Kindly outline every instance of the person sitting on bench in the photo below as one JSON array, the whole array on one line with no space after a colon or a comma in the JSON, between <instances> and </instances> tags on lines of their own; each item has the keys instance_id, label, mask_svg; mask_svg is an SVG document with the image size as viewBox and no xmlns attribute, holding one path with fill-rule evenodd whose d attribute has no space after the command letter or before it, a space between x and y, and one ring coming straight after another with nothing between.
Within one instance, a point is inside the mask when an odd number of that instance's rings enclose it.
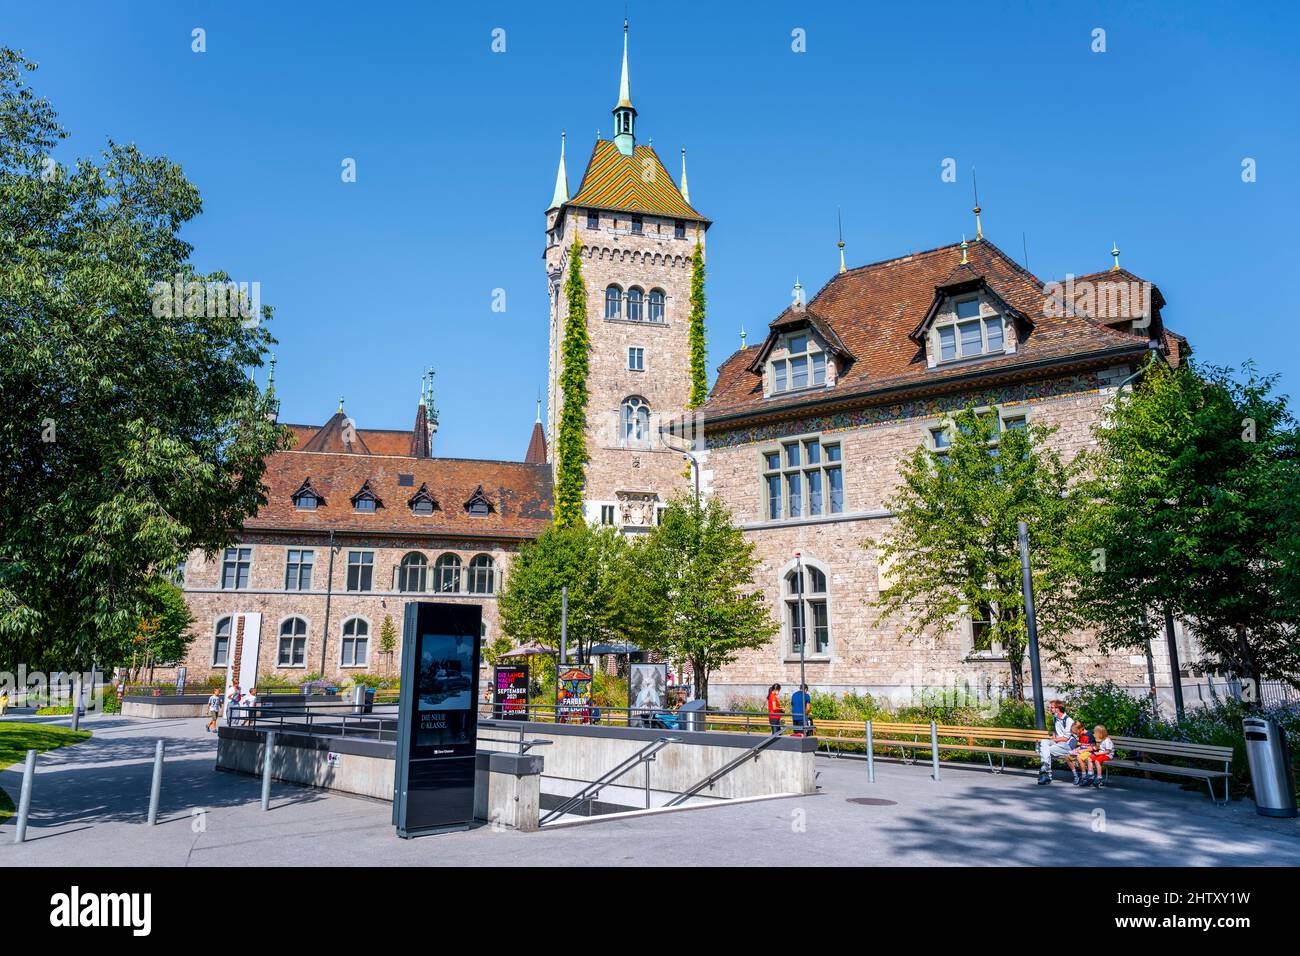
<instances>
[{"instance_id":1,"label":"person sitting on bench","mask_svg":"<svg viewBox=\"0 0 1300 956\"><path fill-rule=\"evenodd\" d=\"M1114 743L1104 725L1097 725L1093 732L1094 745L1090 753L1080 755L1084 773L1082 786L1093 786L1099 788L1104 786L1104 764L1114 757Z\"/></svg>"},{"instance_id":2,"label":"person sitting on bench","mask_svg":"<svg viewBox=\"0 0 1300 956\"><path fill-rule=\"evenodd\" d=\"M1052 780L1052 757L1068 757L1075 746L1071 731L1074 721L1067 713L1063 702L1059 700L1051 700L1048 706L1054 716L1053 736L1039 742L1040 769L1038 785L1050 784Z\"/></svg>"}]
</instances>

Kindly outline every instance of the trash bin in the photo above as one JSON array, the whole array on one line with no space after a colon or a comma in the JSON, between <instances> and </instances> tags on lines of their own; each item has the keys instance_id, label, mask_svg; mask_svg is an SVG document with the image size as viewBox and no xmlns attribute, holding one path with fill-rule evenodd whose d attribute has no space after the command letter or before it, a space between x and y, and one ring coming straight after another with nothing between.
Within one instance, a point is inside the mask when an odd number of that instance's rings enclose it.
<instances>
[{"instance_id":1,"label":"trash bin","mask_svg":"<svg viewBox=\"0 0 1300 956\"><path fill-rule=\"evenodd\" d=\"M1295 784L1289 751L1284 730L1276 721L1266 717L1252 717L1243 719L1245 742L1257 812L1261 815L1272 817L1297 817Z\"/></svg>"},{"instance_id":2,"label":"trash bin","mask_svg":"<svg viewBox=\"0 0 1300 956\"><path fill-rule=\"evenodd\" d=\"M706 707L705 700L692 700L682 705L677 711L678 723L678 729L686 731L705 731L704 714Z\"/></svg>"}]
</instances>

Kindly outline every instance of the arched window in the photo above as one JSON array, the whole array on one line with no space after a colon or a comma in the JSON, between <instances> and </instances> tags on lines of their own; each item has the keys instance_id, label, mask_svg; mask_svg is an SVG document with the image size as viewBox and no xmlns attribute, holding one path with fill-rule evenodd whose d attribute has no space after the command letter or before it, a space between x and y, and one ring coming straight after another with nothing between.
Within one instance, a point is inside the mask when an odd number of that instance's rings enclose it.
<instances>
[{"instance_id":1,"label":"arched window","mask_svg":"<svg viewBox=\"0 0 1300 956\"><path fill-rule=\"evenodd\" d=\"M228 661L232 620L229 616L218 621L215 631L212 658L212 666L217 667L223 667L227 665Z\"/></svg>"},{"instance_id":2,"label":"arched window","mask_svg":"<svg viewBox=\"0 0 1300 956\"><path fill-rule=\"evenodd\" d=\"M622 318L622 291L618 285L611 285L606 289L605 298L605 319L618 319Z\"/></svg>"},{"instance_id":3,"label":"arched window","mask_svg":"<svg viewBox=\"0 0 1300 956\"><path fill-rule=\"evenodd\" d=\"M305 621L298 617L291 617L282 622L279 632L277 663L278 667L305 667L306 634L307 626Z\"/></svg>"},{"instance_id":4,"label":"arched window","mask_svg":"<svg viewBox=\"0 0 1300 956\"><path fill-rule=\"evenodd\" d=\"M474 557L471 561L468 570L468 589L470 593L483 594L490 594L494 592L495 565L492 557L485 554Z\"/></svg>"},{"instance_id":5,"label":"arched window","mask_svg":"<svg viewBox=\"0 0 1300 956\"><path fill-rule=\"evenodd\" d=\"M649 293L648 302L648 320L651 322L657 322L661 323L665 321L665 293L659 289L654 289Z\"/></svg>"},{"instance_id":6,"label":"arched window","mask_svg":"<svg viewBox=\"0 0 1300 956\"><path fill-rule=\"evenodd\" d=\"M458 555L447 553L439 557L435 565L435 588L438 592L451 593L459 592L462 562Z\"/></svg>"},{"instance_id":7,"label":"arched window","mask_svg":"<svg viewBox=\"0 0 1300 956\"><path fill-rule=\"evenodd\" d=\"M629 396L622 404L622 444L627 447L648 446L650 438L650 412L648 404L645 399L639 396Z\"/></svg>"},{"instance_id":8,"label":"arched window","mask_svg":"<svg viewBox=\"0 0 1300 956\"><path fill-rule=\"evenodd\" d=\"M362 618L352 618L344 622L342 630L341 655L341 666L351 666L362 667L367 665L368 657L369 623Z\"/></svg>"},{"instance_id":9,"label":"arched window","mask_svg":"<svg viewBox=\"0 0 1300 956\"><path fill-rule=\"evenodd\" d=\"M804 563L802 579L798 565L785 575L784 586L786 610L785 621L790 640L790 653L799 656L809 624L813 633L813 645L804 654L826 655L829 651L829 627L827 579L825 573L815 566Z\"/></svg>"},{"instance_id":10,"label":"arched window","mask_svg":"<svg viewBox=\"0 0 1300 956\"><path fill-rule=\"evenodd\" d=\"M413 552L403 557L399 568L398 581L398 590L404 592L422 592L426 590L427 559L421 554Z\"/></svg>"},{"instance_id":11,"label":"arched window","mask_svg":"<svg viewBox=\"0 0 1300 956\"><path fill-rule=\"evenodd\" d=\"M643 290L637 287L628 288L626 299L626 318L630 321L643 321L643 299L644 295Z\"/></svg>"}]
</instances>

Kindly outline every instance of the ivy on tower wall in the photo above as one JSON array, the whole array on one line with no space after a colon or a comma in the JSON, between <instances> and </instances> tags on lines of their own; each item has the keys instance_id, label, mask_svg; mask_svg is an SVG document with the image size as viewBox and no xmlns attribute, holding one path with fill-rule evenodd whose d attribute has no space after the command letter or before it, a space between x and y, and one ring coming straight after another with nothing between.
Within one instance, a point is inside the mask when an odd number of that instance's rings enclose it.
<instances>
[{"instance_id":1,"label":"ivy on tower wall","mask_svg":"<svg viewBox=\"0 0 1300 956\"><path fill-rule=\"evenodd\" d=\"M588 455L585 438L587 413L590 340L587 323L587 298L581 263L582 241L577 236L570 252L569 270L565 285L567 309L561 353L562 368L560 377L561 405L556 446L557 467L555 485L555 524L560 527L572 526L584 521L583 496Z\"/></svg>"}]
</instances>

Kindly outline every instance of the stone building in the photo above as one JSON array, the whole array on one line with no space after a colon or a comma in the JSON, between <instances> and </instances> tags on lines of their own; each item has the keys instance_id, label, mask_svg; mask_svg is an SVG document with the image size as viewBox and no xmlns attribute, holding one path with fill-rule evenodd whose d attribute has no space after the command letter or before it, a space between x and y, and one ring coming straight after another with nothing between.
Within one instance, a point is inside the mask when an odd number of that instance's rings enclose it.
<instances>
[{"instance_id":1,"label":"stone building","mask_svg":"<svg viewBox=\"0 0 1300 956\"><path fill-rule=\"evenodd\" d=\"M767 648L747 653L710 680L719 698L757 695L775 680L788 687L799 682L801 642L810 686L898 695L916 687L960 687L993 694L1010 680L1002 649L984 639L980 612L967 616L953 632L905 641L894 624L878 622L870 605L888 576L907 569L881 567L876 546L892 520L887 505L899 481L898 464L921 444L940 456L950 440L951 415L969 406L996 411L1005 430L1033 421L1057 427L1055 446L1065 459L1094 442L1093 430L1119 385L1147 360L1150 350L1175 365L1187 354L1187 342L1164 328L1160 291L1116 264L1107 272L1046 284L982 237L848 270L843 269L806 304L796 285L795 301L771 322L762 345L738 350L722 364L704 412L707 488L729 506L762 560L758 577L782 629ZM1146 686L1146 659L1092 654L1073 678L1109 677L1133 686ZM1052 685L1062 676L1046 666L1045 681Z\"/></svg>"},{"instance_id":2,"label":"stone building","mask_svg":"<svg viewBox=\"0 0 1300 956\"><path fill-rule=\"evenodd\" d=\"M686 409L690 388L688 334L689 296L694 244L704 244L709 222L690 203L683 150L681 183L676 183L651 145L636 142L636 111L630 98L626 22L619 98L613 110L614 138L597 139L576 192L569 193L563 146L551 205L546 214L546 265L550 308L548 433L556 435L561 407L562 344L568 304L564 286L575 245L580 244L591 347L586 439L589 460L586 472L585 509L589 520L634 532L651 526L669 497L687 488L681 451L662 441L658 423L677 417Z\"/></svg>"},{"instance_id":3,"label":"stone building","mask_svg":"<svg viewBox=\"0 0 1300 956\"><path fill-rule=\"evenodd\" d=\"M430 453L437 415L426 392L411 431L358 429L340 407L323 426L288 425L296 440L294 448L270 456L264 478L267 503L245 525L235 545L208 559L201 553L192 554L184 569L184 592L193 616L195 637L185 663L191 680L225 668L228 661L244 662L244 672L297 680L314 673L336 681L358 671L395 675L399 672L404 605L414 598L476 603L483 608L483 639L499 634L496 596L513 554L550 524L552 486L540 413L523 462L438 458ZM397 644L386 654L379 643L385 618L392 620Z\"/></svg>"}]
</instances>

